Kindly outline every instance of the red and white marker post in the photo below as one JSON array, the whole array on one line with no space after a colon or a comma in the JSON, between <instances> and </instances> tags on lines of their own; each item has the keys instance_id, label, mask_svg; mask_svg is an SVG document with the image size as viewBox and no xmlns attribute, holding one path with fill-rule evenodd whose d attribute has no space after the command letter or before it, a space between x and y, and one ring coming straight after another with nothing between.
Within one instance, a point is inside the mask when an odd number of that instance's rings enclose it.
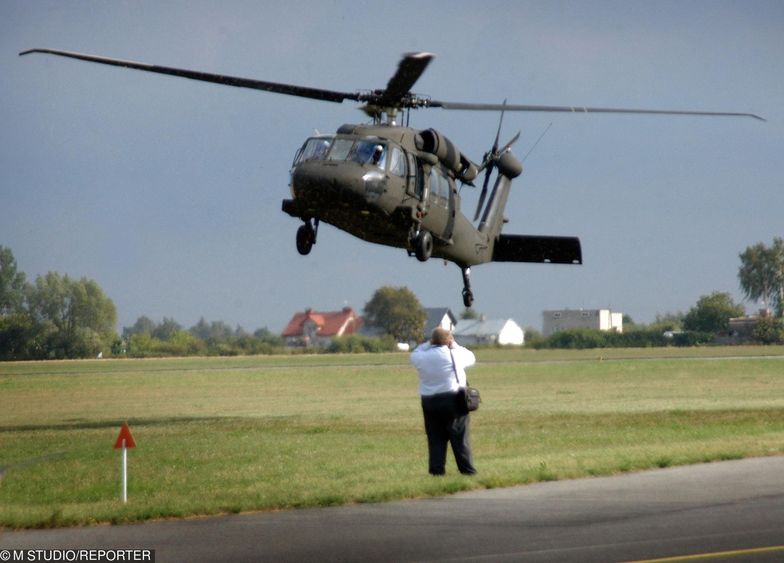
<instances>
[{"instance_id":1,"label":"red and white marker post","mask_svg":"<svg viewBox=\"0 0 784 563\"><path fill-rule=\"evenodd\" d=\"M123 503L127 503L127 449L136 447L135 441L131 433L127 422L124 422L122 426L118 437L114 445L114 449L122 449L122 499Z\"/></svg>"}]
</instances>

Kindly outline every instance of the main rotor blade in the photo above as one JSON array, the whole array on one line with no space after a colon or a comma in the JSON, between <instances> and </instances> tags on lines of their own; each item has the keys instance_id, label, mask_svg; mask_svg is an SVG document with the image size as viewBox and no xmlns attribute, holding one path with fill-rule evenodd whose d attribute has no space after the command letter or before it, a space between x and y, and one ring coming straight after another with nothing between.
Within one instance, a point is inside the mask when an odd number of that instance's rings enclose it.
<instances>
[{"instance_id":1,"label":"main rotor blade","mask_svg":"<svg viewBox=\"0 0 784 563\"><path fill-rule=\"evenodd\" d=\"M757 115L749 113L670 110L638 109L584 107L527 105L503 104L462 103L432 100L426 106L431 107L438 107L448 110L497 111L551 112L592 113L644 114L665 115L719 116L749 117L763 121L767 120Z\"/></svg>"},{"instance_id":2,"label":"main rotor blade","mask_svg":"<svg viewBox=\"0 0 784 563\"><path fill-rule=\"evenodd\" d=\"M347 99L352 100L359 100L359 94L334 91L244 78L155 65L145 63L67 51L43 48L45 49L33 49L21 52L19 56L34 53L41 53L62 56L92 62L175 76L236 87L240 87L339 103Z\"/></svg>"},{"instance_id":3,"label":"main rotor blade","mask_svg":"<svg viewBox=\"0 0 784 563\"><path fill-rule=\"evenodd\" d=\"M406 53L399 63L396 73L390 78L385 91L381 93L382 100L393 102L397 102L407 94L425 70L434 57L433 53L422 52L418 53Z\"/></svg>"}]
</instances>

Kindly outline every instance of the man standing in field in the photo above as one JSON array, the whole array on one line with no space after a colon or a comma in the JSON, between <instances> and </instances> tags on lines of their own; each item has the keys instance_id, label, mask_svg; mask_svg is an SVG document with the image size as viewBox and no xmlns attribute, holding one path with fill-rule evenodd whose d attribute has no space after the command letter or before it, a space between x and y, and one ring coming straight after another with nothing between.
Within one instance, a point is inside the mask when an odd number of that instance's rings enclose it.
<instances>
[{"instance_id":1,"label":"man standing in field","mask_svg":"<svg viewBox=\"0 0 784 563\"><path fill-rule=\"evenodd\" d=\"M457 466L461 474L472 475L477 472L473 465L469 437L469 414L459 407L457 400L459 390L467 386L465 368L475 365L475 356L471 351L457 344L449 331L443 328L436 328L432 333L430 341L421 344L411 353L411 361L418 371L420 392L429 452L429 474L434 475L444 475L447 449L447 443L451 443Z\"/></svg>"}]
</instances>

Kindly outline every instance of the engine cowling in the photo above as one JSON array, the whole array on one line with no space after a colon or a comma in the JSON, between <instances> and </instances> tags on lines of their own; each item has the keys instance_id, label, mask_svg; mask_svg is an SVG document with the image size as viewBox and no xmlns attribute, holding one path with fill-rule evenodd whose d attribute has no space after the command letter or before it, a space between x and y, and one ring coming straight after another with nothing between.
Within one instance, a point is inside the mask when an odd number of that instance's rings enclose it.
<instances>
[{"instance_id":1,"label":"engine cowling","mask_svg":"<svg viewBox=\"0 0 784 563\"><path fill-rule=\"evenodd\" d=\"M456 178L464 182L471 182L478 174L478 170L477 166L458 150L456 146L447 138L434 129L428 129L420 132L417 136L417 148L422 151L435 155L444 166L455 174Z\"/></svg>"}]
</instances>

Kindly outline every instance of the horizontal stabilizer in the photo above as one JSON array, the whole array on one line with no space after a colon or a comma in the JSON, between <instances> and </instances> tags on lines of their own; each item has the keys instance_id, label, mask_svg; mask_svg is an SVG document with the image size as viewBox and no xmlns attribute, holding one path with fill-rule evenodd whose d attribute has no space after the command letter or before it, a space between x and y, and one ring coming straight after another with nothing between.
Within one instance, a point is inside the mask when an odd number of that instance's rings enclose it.
<instances>
[{"instance_id":1,"label":"horizontal stabilizer","mask_svg":"<svg viewBox=\"0 0 784 563\"><path fill-rule=\"evenodd\" d=\"M492 261L497 262L520 262L566 264L582 264L582 257L580 240L576 237L541 236L519 235L500 235L495 243Z\"/></svg>"}]
</instances>

